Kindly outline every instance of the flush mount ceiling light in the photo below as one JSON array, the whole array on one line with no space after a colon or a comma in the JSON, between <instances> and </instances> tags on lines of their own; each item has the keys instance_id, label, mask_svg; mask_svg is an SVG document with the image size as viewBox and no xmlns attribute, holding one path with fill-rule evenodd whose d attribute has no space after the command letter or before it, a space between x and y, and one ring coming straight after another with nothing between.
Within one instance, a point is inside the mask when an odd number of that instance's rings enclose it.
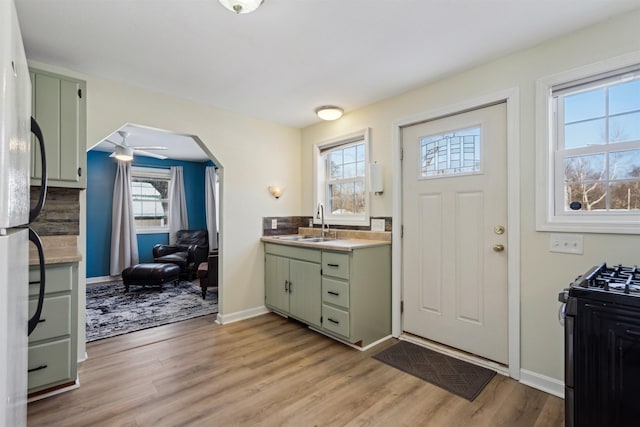
<instances>
[{"instance_id":1,"label":"flush mount ceiling light","mask_svg":"<svg viewBox=\"0 0 640 427\"><path fill-rule=\"evenodd\" d=\"M335 106L322 106L317 108L316 108L315 112L320 119L325 120L335 120L339 118L343 115L343 109L339 107Z\"/></svg>"},{"instance_id":2,"label":"flush mount ceiling light","mask_svg":"<svg viewBox=\"0 0 640 427\"><path fill-rule=\"evenodd\" d=\"M254 11L262 4L264 0L218 0L222 5L229 10L234 12L237 14L242 14L249 13Z\"/></svg>"},{"instance_id":3,"label":"flush mount ceiling light","mask_svg":"<svg viewBox=\"0 0 640 427\"><path fill-rule=\"evenodd\" d=\"M115 156L114 157L119 160L122 161L128 162L133 160L133 149L129 147L116 146L115 152Z\"/></svg>"}]
</instances>

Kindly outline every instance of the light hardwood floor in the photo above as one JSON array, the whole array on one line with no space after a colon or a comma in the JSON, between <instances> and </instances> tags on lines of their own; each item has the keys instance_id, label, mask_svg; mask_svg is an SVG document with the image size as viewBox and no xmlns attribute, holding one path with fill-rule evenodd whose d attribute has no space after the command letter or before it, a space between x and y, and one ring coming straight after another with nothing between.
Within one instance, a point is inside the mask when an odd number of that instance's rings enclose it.
<instances>
[{"instance_id":1,"label":"light hardwood floor","mask_svg":"<svg viewBox=\"0 0 640 427\"><path fill-rule=\"evenodd\" d=\"M28 407L28 426L393 426L562 426L564 422L563 400L523 385L502 375L496 375L473 403L390 367L370 357L396 341L389 340L366 352L360 352L307 329L302 325L271 313L251 319L223 326L214 324L214 316L208 316L90 343L87 347L89 357L79 368L81 388L32 403Z\"/></svg>"}]
</instances>

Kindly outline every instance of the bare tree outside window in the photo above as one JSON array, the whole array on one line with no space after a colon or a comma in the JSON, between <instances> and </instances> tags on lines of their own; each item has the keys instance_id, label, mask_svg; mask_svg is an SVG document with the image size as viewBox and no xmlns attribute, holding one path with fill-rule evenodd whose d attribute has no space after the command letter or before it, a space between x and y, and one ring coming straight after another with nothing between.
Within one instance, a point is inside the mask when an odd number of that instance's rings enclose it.
<instances>
[{"instance_id":1,"label":"bare tree outside window","mask_svg":"<svg viewBox=\"0 0 640 427\"><path fill-rule=\"evenodd\" d=\"M640 79L629 81L615 81L610 84L588 84L587 89L579 87L568 93L558 95L560 122L562 127L559 133L558 153L562 162L564 177L564 211L592 211L607 212L640 210Z\"/></svg>"}]
</instances>

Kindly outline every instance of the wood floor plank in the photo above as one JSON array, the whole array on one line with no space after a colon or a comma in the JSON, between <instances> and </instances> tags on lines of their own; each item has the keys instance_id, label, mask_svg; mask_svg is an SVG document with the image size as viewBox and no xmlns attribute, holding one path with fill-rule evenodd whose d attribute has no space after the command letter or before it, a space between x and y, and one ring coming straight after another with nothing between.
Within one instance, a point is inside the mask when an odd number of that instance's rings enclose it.
<instances>
[{"instance_id":1,"label":"wood floor plank","mask_svg":"<svg viewBox=\"0 0 640 427\"><path fill-rule=\"evenodd\" d=\"M378 361L370 357L396 341L389 340L365 352L358 351L307 329L304 325L273 314L269 314L223 326L215 324L213 316L206 316L87 344L88 359L79 366L81 388L28 404L28 426L123 426L138 427L155 426L318 426L561 426L564 422L564 404L561 400L497 374L473 403Z\"/></svg>"}]
</instances>

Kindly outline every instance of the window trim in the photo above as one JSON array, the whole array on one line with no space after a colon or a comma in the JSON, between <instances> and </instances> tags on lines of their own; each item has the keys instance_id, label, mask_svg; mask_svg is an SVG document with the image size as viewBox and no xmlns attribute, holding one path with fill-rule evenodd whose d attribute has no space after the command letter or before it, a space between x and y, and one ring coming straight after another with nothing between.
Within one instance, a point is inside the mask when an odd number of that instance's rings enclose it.
<instances>
[{"instance_id":1,"label":"window trim","mask_svg":"<svg viewBox=\"0 0 640 427\"><path fill-rule=\"evenodd\" d=\"M323 160L322 152L327 150L333 148L363 140L365 147L365 174L364 178L365 192L364 198L365 208L365 212L361 215L348 216L344 215L329 214L325 213L325 223L333 225L370 226L370 183L369 166L371 157L370 138L370 129L367 128L323 141L313 145L314 199L315 203L312 207L313 223L320 224L321 220L316 217L316 211L318 203L322 202L326 208L326 169Z\"/></svg>"},{"instance_id":2,"label":"window trim","mask_svg":"<svg viewBox=\"0 0 640 427\"><path fill-rule=\"evenodd\" d=\"M133 181L134 176L142 176L146 178L155 178L166 179L171 183L171 173L170 169L140 166L131 166L131 176ZM169 234L169 222L168 220L166 226L162 227L162 226L135 227L136 234Z\"/></svg>"},{"instance_id":3,"label":"window trim","mask_svg":"<svg viewBox=\"0 0 640 427\"><path fill-rule=\"evenodd\" d=\"M630 234L640 234L640 214L599 214L591 213L587 215L571 214L558 215L555 211L556 183L555 178L557 174L555 162L556 139L553 116L553 104L552 89L566 88L576 84L584 83L586 79L591 79L601 74L604 79L606 74L640 64L640 52L635 52L631 54L624 55L541 78L536 81L536 210L536 231L593 233Z\"/></svg>"}]
</instances>

